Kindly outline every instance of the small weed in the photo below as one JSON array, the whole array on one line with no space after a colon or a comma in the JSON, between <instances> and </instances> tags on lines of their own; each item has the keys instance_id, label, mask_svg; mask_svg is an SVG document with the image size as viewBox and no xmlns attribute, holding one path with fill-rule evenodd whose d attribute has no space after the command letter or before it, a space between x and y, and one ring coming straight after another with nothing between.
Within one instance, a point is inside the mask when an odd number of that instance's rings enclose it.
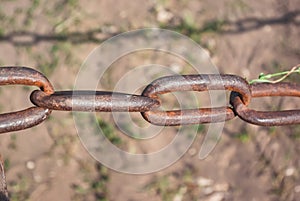
<instances>
[{"instance_id":1,"label":"small weed","mask_svg":"<svg viewBox=\"0 0 300 201\"><path fill-rule=\"evenodd\" d=\"M86 198L92 195L95 198L92 200L103 201L108 201L107 196L107 183L109 179L108 170L106 167L100 164L96 164L96 171L98 175L95 179L95 176L89 174L94 170L90 168L92 167L88 167L84 162L80 165L84 170L83 175L84 173L84 180L85 184L83 185L77 184L73 184L72 187L74 189L74 193L75 193L71 199L77 201L82 200L90 200Z\"/></svg>"},{"instance_id":2,"label":"small weed","mask_svg":"<svg viewBox=\"0 0 300 201\"><path fill-rule=\"evenodd\" d=\"M97 165L97 167L99 174L99 178L96 180L92 182L90 187L93 192L95 192L95 197L96 197L98 201L108 201L107 196L107 190L106 185L108 181L109 177L108 176L108 169L105 167L101 165Z\"/></svg>"},{"instance_id":3,"label":"small weed","mask_svg":"<svg viewBox=\"0 0 300 201\"><path fill-rule=\"evenodd\" d=\"M105 136L111 143L115 145L119 145L123 143L122 142L121 138L116 135L115 132L114 127L110 124L99 118L97 120L98 124L100 127L102 131L102 132Z\"/></svg>"},{"instance_id":4,"label":"small weed","mask_svg":"<svg viewBox=\"0 0 300 201\"><path fill-rule=\"evenodd\" d=\"M203 124L199 124L198 126L197 124L197 133L199 134L203 133L204 129L205 131L205 126Z\"/></svg>"},{"instance_id":5,"label":"small weed","mask_svg":"<svg viewBox=\"0 0 300 201\"><path fill-rule=\"evenodd\" d=\"M73 185L73 188L76 194L85 195L87 192L87 190L81 186L77 185Z\"/></svg>"},{"instance_id":6,"label":"small weed","mask_svg":"<svg viewBox=\"0 0 300 201\"><path fill-rule=\"evenodd\" d=\"M171 187L171 184L169 180L169 176L167 175L164 176L156 179L145 187L147 191L148 190L154 190L154 192L158 194L161 198L161 199L165 201L169 201L173 200L173 199L177 192L177 189L173 187Z\"/></svg>"},{"instance_id":7,"label":"small weed","mask_svg":"<svg viewBox=\"0 0 300 201\"><path fill-rule=\"evenodd\" d=\"M243 0L236 0L230 3L230 7L235 11L238 11L245 12L251 9L250 8Z\"/></svg>"},{"instance_id":8,"label":"small weed","mask_svg":"<svg viewBox=\"0 0 300 201\"><path fill-rule=\"evenodd\" d=\"M0 38L2 35L3 37L5 33L3 28L1 26L0 29Z\"/></svg>"},{"instance_id":9,"label":"small weed","mask_svg":"<svg viewBox=\"0 0 300 201\"><path fill-rule=\"evenodd\" d=\"M158 0L157 3L157 4L163 6L164 8L167 4L168 0Z\"/></svg>"},{"instance_id":10,"label":"small weed","mask_svg":"<svg viewBox=\"0 0 300 201\"><path fill-rule=\"evenodd\" d=\"M24 200L24 201L28 200L29 196L29 192L30 185L29 187L28 181L29 181L27 177L23 175L19 175L18 177L18 181L17 183L13 182L14 183L10 184L11 193L10 198L11 201L15 201Z\"/></svg>"},{"instance_id":11,"label":"small weed","mask_svg":"<svg viewBox=\"0 0 300 201\"><path fill-rule=\"evenodd\" d=\"M275 134L276 132L276 127L272 126L274 127L270 127L268 128L269 132L267 132L271 135Z\"/></svg>"},{"instance_id":12,"label":"small weed","mask_svg":"<svg viewBox=\"0 0 300 201\"><path fill-rule=\"evenodd\" d=\"M78 3L78 0L67 0L67 2L70 6L74 8L77 7Z\"/></svg>"},{"instance_id":13,"label":"small weed","mask_svg":"<svg viewBox=\"0 0 300 201\"><path fill-rule=\"evenodd\" d=\"M16 134L12 134L11 136L10 134L10 141L8 145L8 148L11 149L16 150L17 149L17 145L16 141L17 139L17 135Z\"/></svg>"},{"instance_id":14,"label":"small weed","mask_svg":"<svg viewBox=\"0 0 300 201\"><path fill-rule=\"evenodd\" d=\"M239 134L235 137L238 139L242 142L245 143L249 141L250 139L250 137L247 132L243 132Z\"/></svg>"},{"instance_id":15,"label":"small weed","mask_svg":"<svg viewBox=\"0 0 300 201\"><path fill-rule=\"evenodd\" d=\"M201 28L197 28L195 20L191 17L192 16L187 14L182 20L180 24L175 26L163 24L160 25L161 28L168 28L178 32L185 35L189 37L193 40L198 43L201 43L201 39L203 34L212 33L218 33L222 32L224 24L225 25L226 25L226 21L217 19L209 21L207 21Z\"/></svg>"},{"instance_id":16,"label":"small weed","mask_svg":"<svg viewBox=\"0 0 300 201\"><path fill-rule=\"evenodd\" d=\"M222 31L223 25L224 25L227 23L223 20L211 20L213 21L209 21L205 23L201 30L202 33L206 33L208 32L215 33L213 32L217 33Z\"/></svg>"},{"instance_id":17,"label":"small weed","mask_svg":"<svg viewBox=\"0 0 300 201\"><path fill-rule=\"evenodd\" d=\"M194 179L192 171L190 169L186 169L188 170L184 171L183 176L183 181L187 183L193 182L193 178Z\"/></svg>"},{"instance_id":18,"label":"small weed","mask_svg":"<svg viewBox=\"0 0 300 201\"><path fill-rule=\"evenodd\" d=\"M33 55L33 56L36 61L40 71L47 76L50 76L53 72L57 66L59 61L59 55L57 51L52 49L51 48L50 55L50 59L47 59L44 55L38 54L40 53Z\"/></svg>"},{"instance_id":19,"label":"small weed","mask_svg":"<svg viewBox=\"0 0 300 201\"><path fill-rule=\"evenodd\" d=\"M296 126L291 127L291 132L290 130L291 136L291 138L296 140L300 140L300 125L296 125Z\"/></svg>"},{"instance_id":20,"label":"small weed","mask_svg":"<svg viewBox=\"0 0 300 201\"><path fill-rule=\"evenodd\" d=\"M26 14L27 16L25 21L24 23L26 27L27 25L27 27L31 25L32 23L33 16L34 12L38 7L40 4L40 0L32 0L31 7L27 10Z\"/></svg>"},{"instance_id":21,"label":"small weed","mask_svg":"<svg viewBox=\"0 0 300 201\"><path fill-rule=\"evenodd\" d=\"M10 168L11 164L9 159L7 157L4 161L4 169L7 170Z\"/></svg>"}]
</instances>

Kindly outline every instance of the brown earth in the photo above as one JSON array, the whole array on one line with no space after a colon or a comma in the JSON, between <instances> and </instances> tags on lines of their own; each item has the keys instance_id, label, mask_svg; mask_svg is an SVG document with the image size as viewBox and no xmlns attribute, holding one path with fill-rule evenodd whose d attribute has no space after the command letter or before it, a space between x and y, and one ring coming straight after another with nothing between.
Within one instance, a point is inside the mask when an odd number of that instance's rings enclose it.
<instances>
[{"instance_id":1,"label":"brown earth","mask_svg":"<svg viewBox=\"0 0 300 201\"><path fill-rule=\"evenodd\" d=\"M222 73L235 74L254 80L261 72L266 74L287 70L299 63L300 57L300 0L250 1L241 0L199 1L195 0L113 1L104 0L98 1L66 0L44 1L37 0L14 1L2 0L0 6L0 65L15 65L29 66L46 74L57 90L68 90L73 88L76 77L82 63L93 49L99 45L102 41L122 32L143 28L159 27L176 31L192 38L208 51L214 63ZM226 123L220 141L210 155L204 160L198 160L198 152L208 126L204 126L187 153L173 165L159 172L139 176L120 173L107 169L92 158L80 143L71 113L54 111L48 120L37 127L0 136L0 152L5 160L8 188L12 200L126 200L130 201L141 200L202 200L216 201L227 200L244 200L297 201L300 196L300 129L299 125L269 128L250 125L236 118ZM121 76L136 66L151 63L156 63L167 66L171 64L184 65L179 59L169 56L143 52L127 56L113 64L109 73L102 82L105 90L111 90ZM113 133L125 143L124 148L132 147L139 151L150 152L164 146L172 139L176 129L167 127L164 133L148 141L131 140L114 127L110 113L98 115L108 124ZM31 105L28 97L32 88L5 86L0 89L1 98L0 105L1 113L24 108ZM266 110L300 108L298 98L263 98L252 102L251 107ZM294 75L290 80L299 82L299 75ZM184 73L194 73L186 68ZM132 118L141 118L133 113Z\"/></svg>"}]
</instances>

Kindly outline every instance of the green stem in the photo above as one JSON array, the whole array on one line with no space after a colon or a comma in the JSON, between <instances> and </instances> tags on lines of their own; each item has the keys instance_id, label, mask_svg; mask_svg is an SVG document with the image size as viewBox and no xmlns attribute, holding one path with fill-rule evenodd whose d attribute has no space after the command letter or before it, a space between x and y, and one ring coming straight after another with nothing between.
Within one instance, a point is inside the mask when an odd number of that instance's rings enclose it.
<instances>
[{"instance_id":1,"label":"green stem","mask_svg":"<svg viewBox=\"0 0 300 201\"><path fill-rule=\"evenodd\" d=\"M268 83L274 83L282 81L284 79L288 76L293 73L300 73L300 66L298 65L294 67L289 71L285 71L272 74L266 74L268 75L261 74L258 79L254 79L249 82L249 84L258 83L258 82L263 83L261 82ZM270 79L275 77L279 77L277 76L283 76L277 80L273 81L268 79ZM296 69L297 68L299 69Z\"/></svg>"}]
</instances>

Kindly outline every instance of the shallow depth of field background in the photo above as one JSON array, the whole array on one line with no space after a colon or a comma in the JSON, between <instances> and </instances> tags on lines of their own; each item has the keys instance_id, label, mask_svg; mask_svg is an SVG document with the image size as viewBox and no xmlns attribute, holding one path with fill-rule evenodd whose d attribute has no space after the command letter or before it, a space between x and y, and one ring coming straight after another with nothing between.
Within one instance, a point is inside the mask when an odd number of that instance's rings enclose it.
<instances>
[{"instance_id":1,"label":"shallow depth of field background","mask_svg":"<svg viewBox=\"0 0 300 201\"><path fill-rule=\"evenodd\" d=\"M57 90L69 90L73 88L77 73L88 54L104 40L123 32L143 28L155 27L173 30L189 37L204 47L221 73L237 74L250 80L255 78L261 73L273 73L288 69L300 62L300 0L255 1L237 0L221 0L217 1L205 0L134 0L130 1L112 0L87 1L79 0L55 0L51 1L35 0L0 0L0 66L16 65L27 66L37 69L46 75ZM139 176L122 174L108 169L95 161L86 151L79 140L71 113L54 111L49 119L37 127L0 136L0 152L4 158L7 171L8 189L12 201L23 200L42 201L59 200L115 201L124 200L174 201L189 200L209 201L242 200L276 200L295 201L300 199L300 126L270 127L262 127L250 125L236 118L226 123L220 140L213 152L204 160L199 160L197 155L208 125L199 125L197 138L188 152L176 163L168 168L156 173ZM117 62L106 79L106 90L113 88L121 71L143 64L143 60L168 66L180 66L180 62L165 55L156 60L156 54L139 54ZM0 86L0 113L26 108L31 105L28 96L33 88L21 86ZM106 136L115 144L125 149L142 148L138 141L128 141L113 123L109 114L98 114L98 121ZM264 110L274 110L300 108L299 98L263 98L258 100L253 100L252 108ZM168 143L172 138L172 132L158 138ZM155 139L148 143L144 141L148 151L156 146ZM300 75L293 75L289 81L299 82ZM179 73L189 73L184 66Z\"/></svg>"}]
</instances>

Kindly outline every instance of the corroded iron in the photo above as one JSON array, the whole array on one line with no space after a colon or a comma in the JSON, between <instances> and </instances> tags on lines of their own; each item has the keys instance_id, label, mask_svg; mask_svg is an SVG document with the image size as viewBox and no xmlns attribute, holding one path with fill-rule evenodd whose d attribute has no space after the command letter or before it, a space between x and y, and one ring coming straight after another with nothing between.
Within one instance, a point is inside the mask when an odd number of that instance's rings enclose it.
<instances>
[{"instance_id":1,"label":"corroded iron","mask_svg":"<svg viewBox=\"0 0 300 201\"><path fill-rule=\"evenodd\" d=\"M252 97L253 98L268 96L293 96L300 97L300 84L292 83L259 83L249 85L245 79L235 75L219 75L215 74L195 75L169 76L163 77L154 81L147 86L141 95L137 95L102 91L59 91L55 92L49 80L42 74L36 70L25 67L0 67L0 85L31 85L41 88L32 92L30 98L32 102L37 107L32 107L21 111L8 113L4 114L0 114L0 133L25 129L37 125L46 119L52 110L75 111L100 112L141 112L143 117L149 122L156 125L170 126L196 124L227 121L237 116L246 121L258 125L267 126L296 124L300 124L300 110L277 111L271 112L264 112L252 110L247 107ZM159 95L179 91L209 91L211 90L226 90L231 91L231 98L230 102L232 107L227 106L215 108L203 108L182 110L164 111L158 109L161 103Z\"/></svg>"},{"instance_id":2,"label":"corroded iron","mask_svg":"<svg viewBox=\"0 0 300 201\"><path fill-rule=\"evenodd\" d=\"M300 124L300 110L295 110L273 111L258 111L248 108L243 102L240 97L238 93L232 91L230 101L236 113L240 118L249 123L262 126L279 126L296 124ZM252 99L253 98L271 96L289 96L300 97L300 84L294 83L255 83L250 86Z\"/></svg>"},{"instance_id":3,"label":"corroded iron","mask_svg":"<svg viewBox=\"0 0 300 201\"><path fill-rule=\"evenodd\" d=\"M53 86L45 76L39 72L33 69L25 67L0 67L0 85L23 85L36 86L46 93L50 94L54 92ZM2 114L0 114L0 133L2 133L14 131L21 130L32 127L44 121L51 112L52 111L46 108L32 107L21 111Z\"/></svg>"},{"instance_id":4,"label":"corroded iron","mask_svg":"<svg viewBox=\"0 0 300 201\"><path fill-rule=\"evenodd\" d=\"M142 95L159 100L158 95L178 91L197 91L220 90L224 90L237 91L246 105L250 102L250 91L249 86L246 80L238 76L232 75L211 75L193 75L171 76L160 78L154 81L146 87L142 94ZM218 108L205 108L185 110L167 111L159 111L159 110L143 112L142 114L145 119L149 122L156 125L164 125L168 126L185 125L226 121L235 117L233 110L229 107L220 107Z\"/></svg>"},{"instance_id":5,"label":"corroded iron","mask_svg":"<svg viewBox=\"0 0 300 201\"><path fill-rule=\"evenodd\" d=\"M0 133L4 133L14 131L21 130L35 126L44 121L50 114L52 110L99 112L141 112L143 117L149 122L156 125L169 126L197 124L228 121L237 115L246 122L263 126L278 126L296 124L300 124L300 109L296 110L276 111L258 111L248 108L251 98L270 96L291 96L300 97L300 84L294 83L259 83L249 85L245 79L235 75L193 75L171 76L163 77L156 80L147 86L141 95L136 95L120 93L99 91L61 91L55 92L52 85L46 77L36 70L25 67L0 67L0 85L24 85L37 86L41 90L36 90L31 93L30 100L37 106L20 111L0 114ZM185 91L208 91L210 90L227 90L231 91L230 100L232 107L204 108L166 111L162 111L158 109L161 103L159 95L172 92ZM0 200L9 200L6 185L3 162L0 156Z\"/></svg>"},{"instance_id":6,"label":"corroded iron","mask_svg":"<svg viewBox=\"0 0 300 201\"><path fill-rule=\"evenodd\" d=\"M54 110L72 111L107 112L115 111L122 112L139 112L148 111L159 106L159 101L147 97L135 95L121 93L117 93L101 91L61 91L48 95L41 91L37 90L32 93L30 98L32 102L36 105L40 107L48 108Z\"/></svg>"}]
</instances>

